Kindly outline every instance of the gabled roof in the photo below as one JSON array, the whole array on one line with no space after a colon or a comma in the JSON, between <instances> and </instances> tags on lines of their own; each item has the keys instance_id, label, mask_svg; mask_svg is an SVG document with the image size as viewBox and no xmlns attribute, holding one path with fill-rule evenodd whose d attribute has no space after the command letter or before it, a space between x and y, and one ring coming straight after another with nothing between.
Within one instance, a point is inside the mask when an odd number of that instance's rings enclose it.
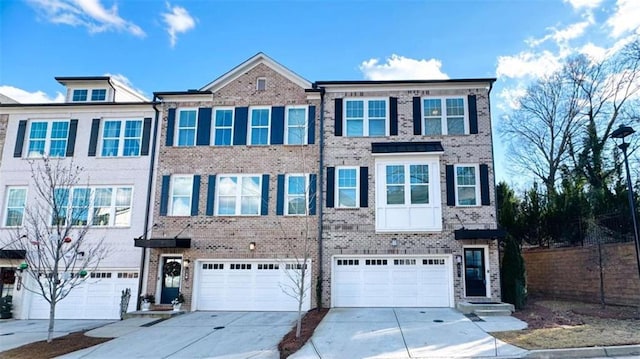
<instances>
[{"instance_id":1,"label":"gabled roof","mask_svg":"<svg viewBox=\"0 0 640 359\"><path fill-rule=\"evenodd\" d=\"M312 83L277 62L262 52L260 52L247 60L200 89L202 91L210 91L215 92L232 82L245 73L260 64L264 64L299 86L303 88L307 89L312 87Z\"/></svg>"}]
</instances>

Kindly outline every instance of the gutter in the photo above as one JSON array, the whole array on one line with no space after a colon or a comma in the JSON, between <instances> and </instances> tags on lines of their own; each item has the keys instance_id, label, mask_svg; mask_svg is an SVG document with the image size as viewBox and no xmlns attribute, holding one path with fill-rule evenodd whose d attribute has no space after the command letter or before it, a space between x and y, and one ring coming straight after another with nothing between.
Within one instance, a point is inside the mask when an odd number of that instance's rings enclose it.
<instances>
[{"instance_id":1,"label":"gutter","mask_svg":"<svg viewBox=\"0 0 640 359\"><path fill-rule=\"evenodd\" d=\"M153 107L155 114L153 129L153 139L150 156L150 163L148 179L147 198L145 212L145 218L142 239L144 240L148 240L149 225L151 206L152 193L154 180L154 172L156 151L159 131L159 114L160 112L157 107L156 96L154 93L153 102ZM146 248L142 248L140 263L140 271L138 283L138 296L136 299L136 309L140 311L140 295L142 295L142 290L144 282L146 257L147 253L150 249Z\"/></svg>"},{"instance_id":2,"label":"gutter","mask_svg":"<svg viewBox=\"0 0 640 359\"><path fill-rule=\"evenodd\" d=\"M108 77L107 80L107 82L112 89L113 91L113 102L117 102L115 101L116 97L116 91L115 87L111 81L111 77Z\"/></svg>"},{"instance_id":3,"label":"gutter","mask_svg":"<svg viewBox=\"0 0 640 359\"><path fill-rule=\"evenodd\" d=\"M319 141L319 172L318 176L319 180L320 188L317 192L318 194L318 202L317 206L319 210L318 213L318 256L319 266L318 277L319 277L317 298L320 302L316 304L318 308L322 308L323 278L323 214L324 202L323 197L324 175L324 115L325 93L325 88L320 88L321 101L320 106Z\"/></svg>"}]
</instances>

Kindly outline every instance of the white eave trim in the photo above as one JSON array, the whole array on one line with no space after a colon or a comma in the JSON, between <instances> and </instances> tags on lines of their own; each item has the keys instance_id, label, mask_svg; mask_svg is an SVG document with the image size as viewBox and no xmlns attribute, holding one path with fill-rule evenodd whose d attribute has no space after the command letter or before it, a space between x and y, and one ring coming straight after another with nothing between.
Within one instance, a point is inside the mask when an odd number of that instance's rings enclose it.
<instances>
[{"instance_id":1,"label":"white eave trim","mask_svg":"<svg viewBox=\"0 0 640 359\"><path fill-rule=\"evenodd\" d=\"M468 83L414 83L400 84L396 83L388 84L382 84L378 83L370 84L343 84L321 85L319 87L324 88L326 93L359 92L370 92L403 91L413 91L436 90L475 90L488 91L490 87L489 81L485 84L474 82L470 82Z\"/></svg>"}]
</instances>

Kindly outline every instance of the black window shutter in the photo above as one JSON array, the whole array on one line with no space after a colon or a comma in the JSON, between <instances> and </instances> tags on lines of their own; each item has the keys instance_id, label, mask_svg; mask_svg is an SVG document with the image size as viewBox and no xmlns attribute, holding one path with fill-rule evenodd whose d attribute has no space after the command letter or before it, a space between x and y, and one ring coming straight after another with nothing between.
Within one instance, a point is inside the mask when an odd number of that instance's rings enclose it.
<instances>
[{"instance_id":1,"label":"black window shutter","mask_svg":"<svg viewBox=\"0 0 640 359\"><path fill-rule=\"evenodd\" d=\"M167 175L166 175L162 177L161 193L160 200L160 216L166 216L168 212L169 193L171 176Z\"/></svg>"},{"instance_id":2,"label":"black window shutter","mask_svg":"<svg viewBox=\"0 0 640 359\"><path fill-rule=\"evenodd\" d=\"M335 136L342 136L343 128L342 130L343 114L343 101L340 97L335 99L334 113L335 125L334 123L335 131Z\"/></svg>"},{"instance_id":3,"label":"black window shutter","mask_svg":"<svg viewBox=\"0 0 640 359\"><path fill-rule=\"evenodd\" d=\"M398 135L398 120L397 103L398 99L395 97L390 97L389 102L390 100L390 108L389 112L390 120L389 126L390 130L390 136L394 136Z\"/></svg>"},{"instance_id":4,"label":"black window shutter","mask_svg":"<svg viewBox=\"0 0 640 359\"><path fill-rule=\"evenodd\" d=\"M271 123L270 144L283 144L284 134L284 128L285 108L281 106L274 106L271 110Z\"/></svg>"},{"instance_id":5,"label":"black window shutter","mask_svg":"<svg viewBox=\"0 0 640 359\"><path fill-rule=\"evenodd\" d=\"M166 135L166 146L173 146L173 142L175 127L175 121L176 109L172 108L168 110L167 124Z\"/></svg>"},{"instance_id":6,"label":"black window shutter","mask_svg":"<svg viewBox=\"0 0 640 359\"><path fill-rule=\"evenodd\" d=\"M22 153L24 142L26 130L27 122L26 120L20 120L18 126L17 137L14 149L14 154L13 156L17 158L22 157Z\"/></svg>"},{"instance_id":7,"label":"black window shutter","mask_svg":"<svg viewBox=\"0 0 640 359\"><path fill-rule=\"evenodd\" d=\"M143 131L141 149L141 156L147 156L149 153L150 140L151 130L151 118L144 118L143 125Z\"/></svg>"},{"instance_id":8,"label":"black window shutter","mask_svg":"<svg viewBox=\"0 0 640 359\"><path fill-rule=\"evenodd\" d=\"M310 174L309 177L309 215L316 215L316 195L317 179L317 175L315 174Z\"/></svg>"},{"instance_id":9,"label":"black window shutter","mask_svg":"<svg viewBox=\"0 0 640 359\"><path fill-rule=\"evenodd\" d=\"M214 208L215 192L216 176L214 175L209 175L208 177L207 194L206 215L210 216L214 215Z\"/></svg>"},{"instance_id":10,"label":"black window shutter","mask_svg":"<svg viewBox=\"0 0 640 359\"><path fill-rule=\"evenodd\" d=\"M247 133L248 109L248 107L235 107L234 124L233 145L246 145Z\"/></svg>"},{"instance_id":11,"label":"black window shutter","mask_svg":"<svg viewBox=\"0 0 640 359\"><path fill-rule=\"evenodd\" d=\"M335 167L327 167L327 177L326 200L326 207L329 208L333 208L335 199L334 193L335 181Z\"/></svg>"},{"instance_id":12,"label":"black window shutter","mask_svg":"<svg viewBox=\"0 0 640 359\"><path fill-rule=\"evenodd\" d=\"M422 113L421 98L419 97L413 97L413 119L414 135L421 135L422 133Z\"/></svg>"},{"instance_id":13,"label":"black window shutter","mask_svg":"<svg viewBox=\"0 0 640 359\"><path fill-rule=\"evenodd\" d=\"M263 216L267 216L268 214L269 191L269 175L265 173L262 177L262 198L261 215Z\"/></svg>"},{"instance_id":14,"label":"black window shutter","mask_svg":"<svg viewBox=\"0 0 640 359\"><path fill-rule=\"evenodd\" d=\"M71 119L69 125L68 137L67 144L66 153L66 157L73 157L75 148L76 137L77 133L78 120L76 119Z\"/></svg>"},{"instance_id":15,"label":"black window shutter","mask_svg":"<svg viewBox=\"0 0 640 359\"><path fill-rule=\"evenodd\" d=\"M201 145L206 146L210 144L211 131L212 113L212 108L199 108L198 111L197 128L196 145Z\"/></svg>"},{"instance_id":16,"label":"black window shutter","mask_svg":"<svg viewBox=\"0 0 640 359\"><path fill-rule=\"evenodd\" d=\"M468 101L469 123L469 129L471 134L477 134L478 132L477 106L476 101L476 96L474 95L468 95Z\"/></svg>"},{"instance_id":17,"label":"black window shutter","mask_svg":"<svg viewBox=\"0 0 640 359\"><path fill-rule=\"evenodd\" d=\"M283 215L284 213L284 201L285 193L284 195L285 187L285 175L280 173L277 177L277 192L276 211L276 215Z\"/></svg>"},{"instance_id":18,"label":"black window shutter","mask_svg":"<svg viewBox=\"0 0 640 359\"><path fill-rule=\"evenodd\" d=\"M197 216L199 212L199 202L200 188L201 176L199 175L194 175L193 178L192 198L191 209L191 216Z\"/></svg>"},{"instance_id":19,"label":"black window shutter","mask_svg":"<svg viewBox=\"0 0 640 359\"><path fill-rule=\"evenodd\" d=\"M456 203L455 196L455 192L454 175L455 177L454 170L454 166L452 165L446 165L446 185L447 205L450 206L455 206L455 201Z\"/></svg>"},{"instance_id":20,"label":"black window shutter","mask_svg":"<svg viewBox=\"0 0 640 359\"><path fill-rule=\"evenodd\" d=\"M489 176L488 165L484 164L479 165L480 172L480 176L481 204L484 205L490 205L489 182Z\"/></svg>"},{"instance_id":21,"label":"black window shutter","mask_svg":"<svg viewBox=\"0 0 640 359\"><path fill-rule=\"evenodd\" d=\"M360 188L360 207L364 208L369 206L368 205L368 167L360 167L360 184L359 182Z\"/></svg>"},{"instance_id":22,"label":"black window shutter","mask_svg":"<svg viewBox=\"0 0 640 359\"><path fill-rule=\"evenodd\" d=\"M92 157L96 156L97 148L97 144L99 135L100 123L101 119L93 119L92 121L90 137L88 152L88 157Z\"/></svg>"},{"instance_id":23,"label":"black window shutter","mask_svg":"<svg viewBox=\"0 0 640 359\"><path fill-rule=\"evenodd\" d=\"M307 124L308 128L308 136L307 143L310 144L314 144L315 142L315 111L316 107L312 105L310 105L308 111L308 120Z\"/></svg>"}]
</instances>

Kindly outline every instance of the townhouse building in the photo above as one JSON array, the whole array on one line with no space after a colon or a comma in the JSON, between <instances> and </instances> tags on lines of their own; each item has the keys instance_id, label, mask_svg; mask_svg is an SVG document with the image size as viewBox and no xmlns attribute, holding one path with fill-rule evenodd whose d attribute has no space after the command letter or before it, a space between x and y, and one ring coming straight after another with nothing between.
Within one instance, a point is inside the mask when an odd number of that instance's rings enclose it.
<instances>
[{"instance_id":1,"label":"townhouse building","mask_svg":"<svg viewBox=\"0 0 640 359\"><path fill-rule=\"evenodd\" d=\"M149 239L136 241L136 245L148 251L147 292L154 295L157 304L169 304L181 292L186 298L185 307L191 310L297 310L298 304L294 288L304 282L303 310L316 306L315 291L318 262L318 207L317 198L319 164L318 123L320 95L309 82L263 54L259 53L200 89L181 92L155 92L161 113L161 129L153 219Z\"/></svg>"},{"instance_id":2,"label":"townhouse building","mask_svg":"<svg viewBox=\"0 0 640 359\"><path fill-rule=\"evenodd\" d=\"M3 281L2 295L13 294L14 317L21 319L41 319L49 317L49 304L40 296L26 290L26 286L34 287L33 279L25 275L17 279L20 274L16 268L30 248L15 248L10 245L25 223L25 213L30 208L34 208L37 197L31 173L30 162L38 163L45 155L52 161L67 163L71 161L83 169L76 187L58 189L56 195L66 203L59 216L90 227L86 235L89 241L103 240L108 251L97 269L89 273L85 284L74 289L70 295L58 304L56 314L57 319L88 318L116 319L120 317L120 298L122 289L130 288L135 299L138 291L141 250L134 247L132 238L140 236L145 228L145 205L148 201L151 140L155 133L153 121L155 112L149 100L109 76L97 77L56 77L57 81L67 89L65 103L29 104L3 103L0 107L0 138L5 139L0 148L0 242L2 246L0 264ZM80 204L87 204L88 211L74 211ZM128 308L134 311L136 302L132 299ZM45 218L53 218L53 213L40 213Z\"/></svg>"}]
</instances>

